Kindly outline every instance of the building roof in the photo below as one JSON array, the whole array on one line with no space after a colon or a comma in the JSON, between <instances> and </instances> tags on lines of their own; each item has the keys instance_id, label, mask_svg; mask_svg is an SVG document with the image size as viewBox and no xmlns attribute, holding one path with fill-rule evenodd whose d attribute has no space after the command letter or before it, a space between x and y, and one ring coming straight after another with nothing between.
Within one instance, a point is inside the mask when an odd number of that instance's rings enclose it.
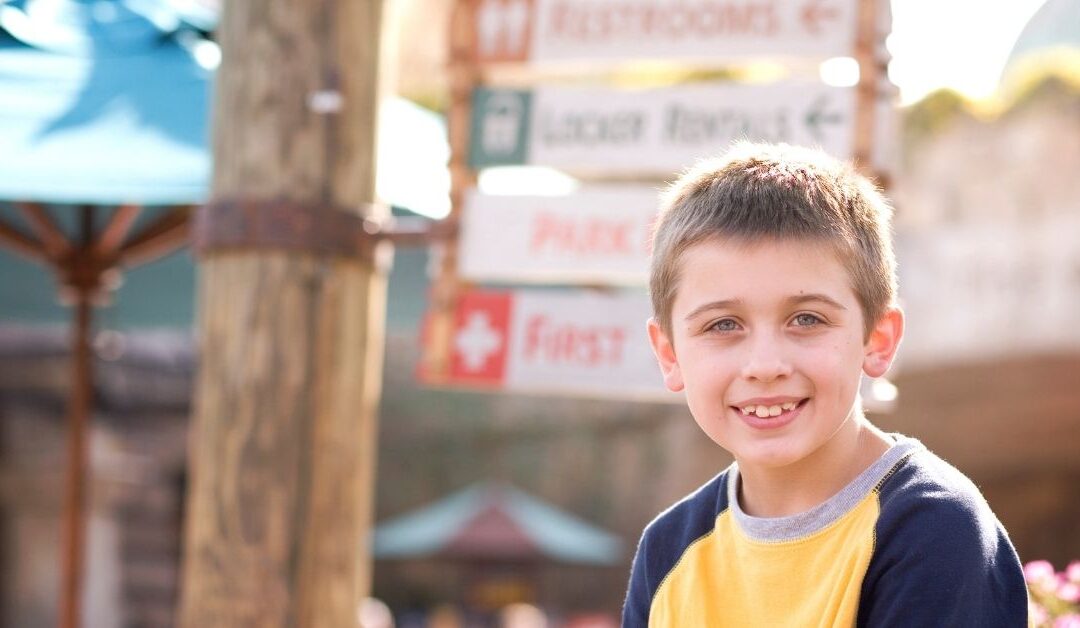
<instances>
[{"instance_id":1,"label":"building roof","mask_svg":"<svg viewBox=\"0 0 1080 628\"><path fill-rule=\"evenodd\" d=\"M619 538L577 517L512 487L495 483L486 482L472 485L426 506L383 522L374 533L374 556L379 559L427 558L434 557L465 560L491 560L514 561L544 560L568 563L604 565L618 564L622 551L622 543Z\"/></svg>"},{"instance_id":2,"label":"building roof","mask_svg":"<svg viewBox=\"0 0 1080 628\"><path fill-rule=\"evenodd\" d=\"M1048 0L1030 19L1015 42L1006 62L1003 74L1024 57L1034 53L1060 48L1080 50L1080 3L1073 0Z\"/></svg>"}]
</instances>

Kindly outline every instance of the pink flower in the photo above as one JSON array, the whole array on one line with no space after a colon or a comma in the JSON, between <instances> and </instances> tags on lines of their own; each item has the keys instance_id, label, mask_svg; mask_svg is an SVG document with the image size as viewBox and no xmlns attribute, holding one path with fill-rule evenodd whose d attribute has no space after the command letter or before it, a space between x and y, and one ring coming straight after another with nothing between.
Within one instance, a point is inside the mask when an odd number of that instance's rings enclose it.
<instances>
[{"instance_id":1,"label":"pink flower","mask_svg":"<svg viewBox=\"0 0 1080 628\"><path fill-rule=\"evenodd\" d=\"M1080 561L1072 561L1066 568L1065 572L1067 579L1071 582L1080 584Z\"/></svg>"},{"instance_id":2,"label":"pink flower","mask_svg":"<svg viewBox=\"0 0 1080 628\"><path fill-rule=\"evenodd\" d=\"M1070 614L1061 616L1056 619L1053 624L1053 628L1080 628L1080 614L1070 613Z\"/></svg>"},{"instance_id":3,"label":"pink flower","mask_svg":"<svg viewBox=\"0 0 1080 628\"><path fill-rule=\"evenodd\" d=\"M1060 581L1056 591L1057 597L1067 602L1074 603L1080 601L1080 585L1073 582Z\"/></svg>"},{"instance_id":4,"label":"pink flower","mask_svg":"<svg viewBox=\"0 0 1080 628\"><path fill-rule=\"evenodd\" d=\"M1028 562L1024 567L1025 580L1030 584L1044 584L1049 580L1053 580L1056 574L1053 566L1049 561L1043 560Z\"/></svg>"}]
</instances>

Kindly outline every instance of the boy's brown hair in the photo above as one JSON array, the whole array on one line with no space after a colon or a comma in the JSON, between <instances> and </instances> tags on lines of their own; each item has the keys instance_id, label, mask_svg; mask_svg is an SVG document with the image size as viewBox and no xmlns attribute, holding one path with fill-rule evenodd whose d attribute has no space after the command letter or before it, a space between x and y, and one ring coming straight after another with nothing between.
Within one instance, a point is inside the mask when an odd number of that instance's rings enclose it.
<instances>
[{"instance_id":1,"label":"boy's brown hair","mask_svg":"<svg viewBox=\"0 0 1080 628\"><path fill-rule=\"evenodd\" d=\"M831 245L852 279L852 287L863 310L865 337L896 296L895 260L890 239L891 207L878 189L849 165L816 150L781 144L758 144L739 141L721 158L703 161L685 172L665 193L653 235L650 288L654 314L666 334L672 339L671 311L680 278L680 260L683 252L693 245L712 239L748 242L791 239L816 240Z\"/></svg>"}]
</instances>

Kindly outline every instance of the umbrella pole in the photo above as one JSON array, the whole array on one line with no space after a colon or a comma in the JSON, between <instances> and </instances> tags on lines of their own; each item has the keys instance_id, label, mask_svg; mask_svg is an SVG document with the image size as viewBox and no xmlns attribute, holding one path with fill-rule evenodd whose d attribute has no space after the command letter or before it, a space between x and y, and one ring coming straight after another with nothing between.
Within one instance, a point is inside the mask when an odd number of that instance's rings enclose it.
<instances>
[{"instance_id":1,"label":"umbrella pole","mask_svg":"<svg viewBox=\"0 0 1080 628\"><path fill-rule=\"evenodd\" d=\"M78 281L74 287L75 328L73 338L73 383L69 406L68 461L66 480L62 544L62 575L60 628L79 628L81 621L82 583L84 560L86 493L85 481L87 426L91 402L92 381L90 343L92 286ZM92 212L83 207L82 226L83 246L87 246L92 236Z\"/></svg>"}]
</instances>

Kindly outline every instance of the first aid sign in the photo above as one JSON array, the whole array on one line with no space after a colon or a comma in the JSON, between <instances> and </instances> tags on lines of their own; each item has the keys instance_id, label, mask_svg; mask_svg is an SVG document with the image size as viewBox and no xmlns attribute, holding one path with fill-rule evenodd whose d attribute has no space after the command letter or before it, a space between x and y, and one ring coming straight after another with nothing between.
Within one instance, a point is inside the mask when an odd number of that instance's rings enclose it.
<instances>
[{"instance_id":1,"label":"first aid sign","mask_svg":"<svg viewBox=\"0 0 1080 628\"><path fill-rule=\"evenodd\" d=\"M676 399L664 387L646 336L645 324L651 313L648 298L640 292L603 294L547 291L472 291L463 295L454 313L447 384L528 392L552 392L622 398Z\"/></svg>"}]
</instances>

